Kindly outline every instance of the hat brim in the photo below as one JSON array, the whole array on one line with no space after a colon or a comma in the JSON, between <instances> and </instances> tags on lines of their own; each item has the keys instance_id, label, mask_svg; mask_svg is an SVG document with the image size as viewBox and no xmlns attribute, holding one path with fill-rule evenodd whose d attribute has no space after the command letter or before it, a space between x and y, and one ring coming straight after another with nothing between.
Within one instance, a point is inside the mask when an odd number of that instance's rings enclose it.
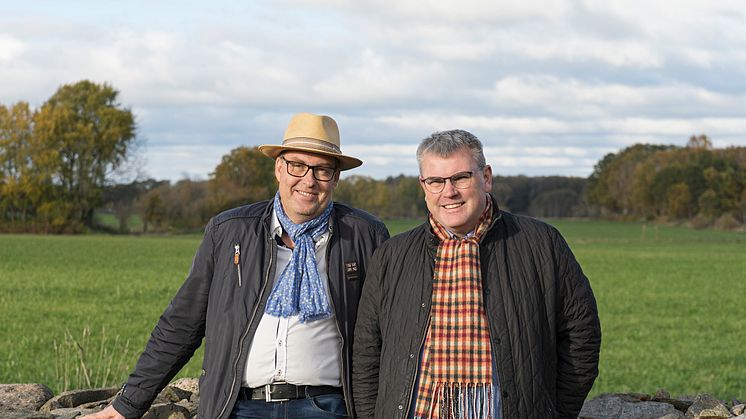
<instances>
[{"instance_id":1,"label":"hat brim","mask_svg":"<svg viewBox=\"0 0 746 419\"><path fill-rule=\"evenodd\" d=\"M273 159L278 157L282 152L289 151L296 151L332 157L339 161L339 165L338 169L341 171L347 170L361 166L363 162L357 158L341 154L331 152L327 152L312 148L308 148L296 146L260 145L258 148L260 152Z\"/></svg>"}]
</instances>

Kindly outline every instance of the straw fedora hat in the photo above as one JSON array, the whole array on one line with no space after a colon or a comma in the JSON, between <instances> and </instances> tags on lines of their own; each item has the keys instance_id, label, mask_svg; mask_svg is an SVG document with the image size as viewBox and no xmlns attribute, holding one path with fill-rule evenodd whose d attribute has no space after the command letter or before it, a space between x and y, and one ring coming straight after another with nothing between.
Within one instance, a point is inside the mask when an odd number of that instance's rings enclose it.
<instances>
[{"instance_id":1,"label":"straw fedora hat","mask_svg":"<svg viewBox=\"0 0 746 419\"><path fill-rule=\"evenodd\" d=\"M334 157L339 161L339 170L347 170L360 166L363 162L356 158L342 154L340 147L340 139L338 127L335 121L329 116L306 113L300 113L293 116L285 132L282 145L261 145L257 148L268 157L275 158L285 151L300 151Z\"/></svg>"}]
</instances>

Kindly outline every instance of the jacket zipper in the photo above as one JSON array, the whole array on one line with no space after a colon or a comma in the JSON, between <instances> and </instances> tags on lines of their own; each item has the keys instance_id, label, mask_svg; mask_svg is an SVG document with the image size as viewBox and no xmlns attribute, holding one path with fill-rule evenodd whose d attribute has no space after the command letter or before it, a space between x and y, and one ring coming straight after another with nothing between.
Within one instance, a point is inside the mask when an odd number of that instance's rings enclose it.
<instances>
[{"instance_id":1,"label":"jacket zipper","mask_svg":"<svg viewBox=\"0 0 746 419\"><path fill-rule=\"evenodd\" d=\"M491 324L489 316L485 315L485 317L488 327L488 331L490 335L490 342L492 355L495 368L495 374L497 375L498 383L498 390L503 382L498 365L497 349L493 343L493 340L491 334ZM502 399L502 394L497 394L501 402L502 408L501 417L505 417L505 404ZM483 303L485 312L487 311L485 295L483 290ZM494 404L495 394L493 394L490 404ZM499 389L497 393L500 393Z\"/></svg>"},{"instance_id":2,"label":"jacket zipper","mask_svg":"<svg viewBox=\"0 0 746 419\"><path fill-rule=\"evenodd\" d=\"M234 374L229 395L223 407L217 417L221 418L226 411L234 392L236 382L238 374L240 355L243 351L243 345L256 315L258 308L261 303L266 286L269 280L269 276L272 269L273 257L271 238L268 242L270 250L270 257L265 280L260 293L258 302L255 306L252 315L242 336L241 337L239 344L238 352L234 366Z\"/></svg>"},{"instance_id":3,"label":"jacket zipper","mask_svg":"<svg viewBox=\"0 0 746 419\"><path fill-rule=\"evenodd\" d=\"M420 342L418 346L417 358L419 361L423 349L425 339L426 341L427 332L429 328L431 320L430 317L431 307L431 303L427 313L427 321L425 329ZM406 416L411 408L414 391L415 381L416 383L419 368L417 365L415 368L415 372L410 385L410 392L407 405L407 409L402 413Z\"/></svg>"},{"instance_id":4,"label":"jacket zipper","mask_svg":"<svg viewBox=\"0 0 746 419\"><path fill-rule=\"evenodd\" d=\"M335 325L340 337L340 342L339 349L341 368L341 379L344 401L349 415L352 411L350 403L349 391L347 387L347 375L344 349L345 341L345 336L342 332L339 325L339 319L335 319ZM328 264L330 257L332 247L333 229L330 223L329 234L330 234L327 245L327 271L328 275L327 282L327 286L331 281L331 270ZM346 301L346 278L342 274L341 281L341 291L343 294L344 301ZM328 298L332 305L332 310L336 305L330 291L329 286L327 288ZM346 317L347 304L343 304L343 313ZM344 264L343 257L343 253L340 251L340 262Z\"/></svg>"},{"instance_id":5,"label":"jacket zipper","mask_svg":"<svg viewBox=\"0 0 746 419\"><path fill-rule=\"evenodd\" d=\"M239 258L240 260L240 245L241 244L237 243L234 246L234 265L236 266L237 272L238 282L238 286L241 287L242 285L241 272Z\"/></svg>"},{"instance_id":6,"label":"jacket zipper","mask_svg":"<svg viewBox=\"0 0 746 419\"><path fill-rule=\"evenodd\" d=\"M482 292L483 304L485 312L485 317L488 327L488 331L490 335L490 342L494 365L498 381L498 385L502 385L504 381L501 375L501 371L498 365L497 349L495 345L493 345L491 321L489 316L487 314L487 301L483 288ZM495 218L489 228L480 241L479 246L479 253L481 258L481 242L487 237L487 233L491 230L497 220ZM506 417L505 410L507 405L505 404L501 394L498 394L502 407L501 417ZM490 402L494 402L495 395L493 395L493 400ZM480 271L481 269L481 260L480 261Z\"/></svg>"},{"instance_id":7,"label":"jacket zipper","mask_svg":"<svg viewBox=\"0 0 746 419\"><path fill-rule=\"evenodd\" d=\"M432 298L432 288L431 290L431 296L428 308L427 314L427 320L418 348L417 356L418 362L422 353L428 330L430 326L431 322ZM414 395L414 388L418 373L419 366L415 366L415 372L410 385L410 392L407 404L407 409L404 413L406 416L411 408L413 395Z\"/></svg>"}]
</instances>

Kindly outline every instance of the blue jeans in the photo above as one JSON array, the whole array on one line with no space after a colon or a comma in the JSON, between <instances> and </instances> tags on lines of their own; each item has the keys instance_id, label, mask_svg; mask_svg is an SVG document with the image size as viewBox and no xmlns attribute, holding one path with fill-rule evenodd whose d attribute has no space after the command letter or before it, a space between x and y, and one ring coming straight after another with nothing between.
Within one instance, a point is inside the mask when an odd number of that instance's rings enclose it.
<instances>
[{"instance_id":1,"label":"blue jeans","mask_svg":"<svg viewBox=\"0 0 746 419\"><path fill-rule=\"evenodd\" d=\"M341 394L327 394L313 397L292 400L284 402L268 402L261 400L237 400L229 419L320 419L347 418L347 413L344 399Z\"/></svg>"}]
</instances>

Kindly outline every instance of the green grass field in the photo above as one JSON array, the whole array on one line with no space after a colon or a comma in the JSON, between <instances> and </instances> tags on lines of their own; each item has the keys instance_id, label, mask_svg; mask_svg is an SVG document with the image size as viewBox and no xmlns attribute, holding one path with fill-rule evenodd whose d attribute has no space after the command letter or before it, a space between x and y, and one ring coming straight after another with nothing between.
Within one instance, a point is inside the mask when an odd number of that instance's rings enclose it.
<instances>
[{"instance_id":1,"label":"green grass field","mask_svg":"<svg viewBox=\"0 0 746 419\"><path fill-rule=\"evenodd\" d=\"M746 234L624 223L593 221L555 221L567 239L591 281L598 301L603 332L600 374L592 393L623 391L653 392L663 387L675 395L708 392L721 398L746 398L746 252ZM56 392L87 385L118 385L126 378L157 319L184 278L200 236L135 237L94 235L76 236L0 235L0 383L26 382L45 383ZM198 376L202 356L201 349L179 376ZM391 222L392 233L403 231L421 220Z\"/></svg>"},{"instance_id":2,"label":"green grass field","mask_svg":"<svg viewBox=\"0 0 746 419\"><path fill-rule=\"evenodd\" d=\"M592 393L619 391L653 392L660 387L679 395L708 392L728 401L734 397L743 400L746 396L746 285L746 234L742 233L646 226L643 231L642 225L599 222L555 222L567 238L591 282L598 302L603 334L600 373Z\"/></svg>"}]
</instances>

